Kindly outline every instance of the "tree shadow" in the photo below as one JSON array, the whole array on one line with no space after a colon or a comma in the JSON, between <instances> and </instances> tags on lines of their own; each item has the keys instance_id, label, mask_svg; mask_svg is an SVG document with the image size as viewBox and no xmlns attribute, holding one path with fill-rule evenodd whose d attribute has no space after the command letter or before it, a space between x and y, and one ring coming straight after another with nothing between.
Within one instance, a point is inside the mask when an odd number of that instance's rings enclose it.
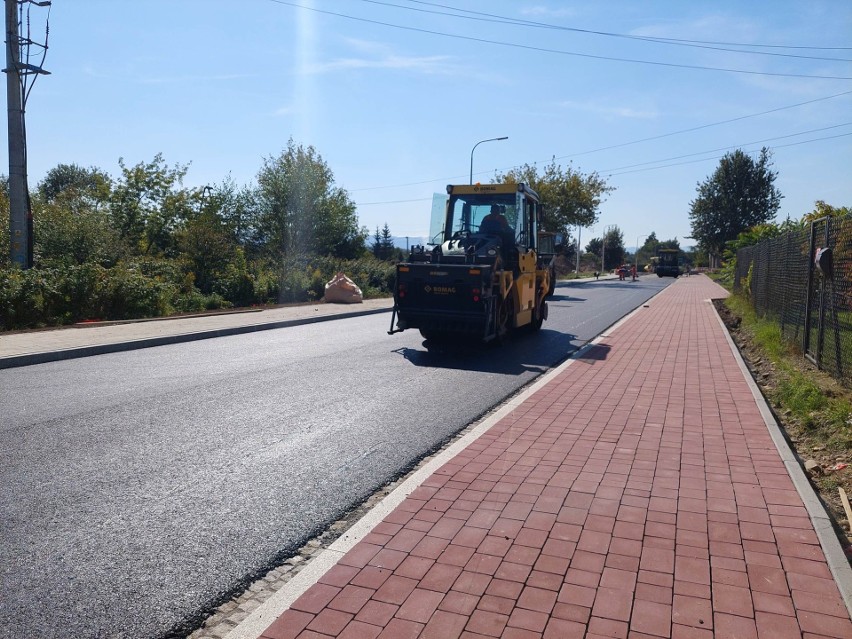
<instances>
[{"instance_id":1,"label":"tree shadow","mask_svg":"<svg viewBox=\"0 0 852 639\"><path fill-rule=\"evenodd\" d=\"M590 347L582 356L575 359L579 362L587 362L593 364L597 361L605 361L607 358L611 350L611 345L600 343Z\"/></svg>"}]
</instances>

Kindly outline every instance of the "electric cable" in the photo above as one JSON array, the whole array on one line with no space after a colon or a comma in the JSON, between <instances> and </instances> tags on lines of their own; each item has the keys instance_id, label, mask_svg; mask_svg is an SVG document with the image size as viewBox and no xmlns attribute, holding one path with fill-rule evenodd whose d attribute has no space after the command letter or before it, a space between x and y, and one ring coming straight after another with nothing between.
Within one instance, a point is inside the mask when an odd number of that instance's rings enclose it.
<instances>
[{"instance_id":1,"label":"electric cable","mask_svg":"<svg viewBox=\"0 0 852 639\"><path fill-rule=\"evenodd\" d=\"M409 26L390 23L306 6L284 0L268 0L274 3L360 22L443 37L539 52L590 59L635 64L692 70L709 71L771 77L784 77L831 80L852 80L852 76L821 75L772 72L685 64L590 54L486 39L449 33Z\"/></svg>"},{"instance_id":2,"label":"electric cable","mask_svg":"<svg viewBox=\"0 0 852 639\"><path fill-rule=\"evenodd\" d=\"M722 45L722 44L634 35L592 30L524 20L481 12L469 11L435 3L423 2L417 3L430 6L443 8L472 15L462 15L446 12L408 7L381 0L361 0L361 2L405 10L477 21L570 32L654 43L746 54L840 62L852 62L852 59L782 53L770 51L753 51L731 48L733 46L744 47L761 45L737 44ZM417 0L408 0L412 2Z\"/></svg>"},{"instance_id":3,"label":"electric cable","mask_svg":"<svg viewBox=\"0 0 852 639\"><path fill-rule=\"evenodd\" d=\"M639 139L560 156L553 156L552 160L562 160L633 145L665 138L744 120L795 108L852 94L852 90L810 100L724 120ZM416 186L438 182L446 182L465 176L455 175L456 176L445 177L393 185L360 188L349 191L352 193L371 190L380 190ZM497 170L507 171L516 167L506 167ZM551 159L540 161L545 163ZM537 164L538 160L532 163Z\"/></svg>"}]
</instances>

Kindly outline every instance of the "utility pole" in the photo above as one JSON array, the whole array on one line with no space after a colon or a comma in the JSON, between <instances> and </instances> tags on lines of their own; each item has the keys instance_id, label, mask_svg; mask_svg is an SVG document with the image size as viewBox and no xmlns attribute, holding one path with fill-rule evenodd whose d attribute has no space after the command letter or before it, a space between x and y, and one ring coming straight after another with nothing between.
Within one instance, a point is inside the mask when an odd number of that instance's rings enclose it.
<instances>
[{"instance_id":1,"label":"utility pole","mask_svg":"<svg viewBox=\"0 0 852 639\"><path fill-rule=\"evenodd\" d=\"M602 274L606 272L605 265L605 252L606 242L609 232L618 227L615 225L608 225L604 227L602 242L601 269Z\"/></svg>"},{"instance_id":2,"label":"utility pole","mask_svg":"<svg viewBox=\"0 0 852 639\"><path fill-rule=\"evenodd\" d=\"M582 227L578 225L577 249L576 260L576 265L575 274L579 274L580 260L580 246L581 229Z\"/></svg>"},{"instance_id":3,"label":"utility pole","mask_svg":"<svg viewBox=\"0 0 852 639\"><path fill-rule=\"evenodd\" d=\"M33 263L33 220L30 206L27 179L27 159L25 129L25 108L27 97L37 74L48 74L38 65L29 64L30 46L40 47L46 55L47 35L43 45L35 42L28 36L21 38L19 26L20 19L19 12L27 4L27 24L29 32L29 6L50 7L50 1L20 0L5 0L6 42L6 68L2 70L7 74L7 94L10 216L10 256L13 265L23 269L31 268ZM27 87L27 76L32 77ZM22 61L24 50L26 62Z\"/></svg>"}]
</instances>

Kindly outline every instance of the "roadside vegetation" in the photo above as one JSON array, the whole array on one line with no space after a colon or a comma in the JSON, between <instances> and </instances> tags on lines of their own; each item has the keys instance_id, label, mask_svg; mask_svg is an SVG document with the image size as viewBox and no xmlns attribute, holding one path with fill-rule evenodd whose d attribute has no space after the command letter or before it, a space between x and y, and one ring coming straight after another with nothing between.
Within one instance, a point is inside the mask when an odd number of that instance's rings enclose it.
<instances>
[{"instance_id":1,"label":"roadside vegetation","mask_svg":"<svg viewBox=\"0 0 852 639\"><path fill-rule=\"evenodd\" d=\"M836 523L845 547L852 542L849 525L838 491L839 486L852 496L852 389L843 387L838 381L811 366L796 347L783 340L778 323L757 316L748 299L740 295L732 295L717 306L754 377L773 410L791 445L803 463L812 460L817 463L807 472Z\"/></svg>"},{"instance_id":2,"label":"roadside vegetation","mask_svg":"<svg viewBox=\"0 0 852 639\"><path fill-rule=\"evenodd\" d=\"M118 174L114 176L99 168L60 163L29 193L34 226L33 267L23 270L12 267L7 246L0 253L0 331L70 324L84 320L122 320L252 306L315 302L323 297L325 283L342 270L359 286L366 298L390 296L395 279L395 263L406 257L395 244L388 224L372 233L359 224L356 207L348 192L335 184L333 172L314 147L297 144L291 139L280 154L263 158L254 182L240 187L230 178L202 188L185 187L186 165L169 165L161 155L131 166L120 159ZM595 219L602 196L612 190L601 177L559 167L554 161L540 177L534 169L501 179L536 179L536 186L548 195L554 228L566 228ZM9 229L9 207L7 181L0 179L0 227Z\"/></svg>"},{"instance_id":3,"label":"roadside vegetation","mask_svg":"<svg viewBox=\"0 0 852 639\"><path fill-rule=\"evenodd\" d=\"M761 317L755 310L747 276L740 293L734 293L723 301L717 301L717 306L752 373L783 429L791 446L795 450L834 521L844 547L848 548L852 539L848 517L843 507L838 487L852 495L852 386L849 379L837 379L819 370L804 358L800 344L791 343L783 336L780 324L771 317ZM739 233L736 239L727 242L724 264L714 279L733 292L737 249L753 245L762 240L776 237L788 231L796 231L813 221L829 216L849 216L849 207L833 207L819 200L814 209L799 221L787 220L780 224L760 223Z\"/></svg>"}]
</instances>

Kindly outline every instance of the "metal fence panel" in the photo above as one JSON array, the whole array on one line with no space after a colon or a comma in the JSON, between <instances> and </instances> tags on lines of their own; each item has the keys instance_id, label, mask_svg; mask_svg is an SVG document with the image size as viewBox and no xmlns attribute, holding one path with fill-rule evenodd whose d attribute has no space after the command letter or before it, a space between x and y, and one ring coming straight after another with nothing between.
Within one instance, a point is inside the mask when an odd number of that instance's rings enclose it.
<instances>
[{"instance_id":1,"label":"metal fence panel","mask_svg":"<svg viewBox=\"0 0 852 639\"><path fill-rule=\"evenodd\" d=\"M852 216L839 218L825 218L813 222L800 231L793 231L750 247L738 249L733 289L739 293L746 287L757 314L779 322L783 337L797 346L808 359L844 383L852 385ZM823 258L826 268L822 270L816 266L815 259L820 249L826 249L829 256Z\"/></svg>"}]
</instances>

